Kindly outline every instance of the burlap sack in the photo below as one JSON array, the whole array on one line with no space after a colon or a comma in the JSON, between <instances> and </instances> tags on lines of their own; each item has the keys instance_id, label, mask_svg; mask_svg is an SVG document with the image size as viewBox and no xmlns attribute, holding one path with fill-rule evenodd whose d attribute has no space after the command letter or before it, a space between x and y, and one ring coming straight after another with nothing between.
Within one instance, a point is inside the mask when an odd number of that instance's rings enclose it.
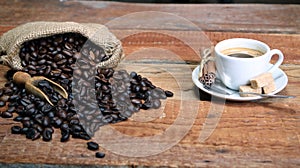
<instances>
[{"instance_id":1,"label":"burlap sack","mask_svg":"<svg viewBox=\"0 0 300 168\"><path fill-rule=\"evenodd\" d=\"M50 36L55 34L70 33L68 32L79 33L86 37L91 41L102 48L103 48L106 54L111 56L109 60L104 61L98 64L97 67L104 68L111 68L117 66L117 65L121 58L123 53L121 43L104 25L91 23L60 22L31 22L19 26L7 32L0 37L0 54L1 56L0 61L14 69L18 70L22 70L21 61L19 55L20 49L23 43L27 41L44 37Z\"/></svg>"}]
</instances>

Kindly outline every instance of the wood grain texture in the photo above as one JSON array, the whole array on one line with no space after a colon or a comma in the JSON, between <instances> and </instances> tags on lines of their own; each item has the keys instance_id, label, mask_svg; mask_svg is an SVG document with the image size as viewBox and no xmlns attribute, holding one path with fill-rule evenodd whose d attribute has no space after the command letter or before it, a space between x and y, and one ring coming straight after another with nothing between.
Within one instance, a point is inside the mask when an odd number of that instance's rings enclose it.
<instances>
[{"instance_id":1,"label":"wood grain texture","mask_svg":"<svg viewBox=\"0 0 300 168\"><path fill-rule=\"evenodd\" d=\"M204 142L199 142L199 137L211 106L211 101L199 101L195 102L199 105L198 111L194 111L196 117L192 127L184 138L177 144L170 149L163 151L157 155L139 158L121 156L113 153L102 146L101 151L105 151L106 155L105 159L100 160L94 158L94 153L86 149L85 141L73 139L66 143L59 142L60 132L56 131L51 142L43 142L42 140L32 141L28 140L23 136L11 134L9 130L12 125L16 123L9 119L0 119L1 127L0 132L1 142L0 161L7 163L28 163L51 164L98 165L133 165L156 166L229 166L234 165L247 166L251 165L256 167L277 165L278 166L294 165L295 166L300 164L299 157L299 150L300 145L299 140L300 112L298 108L300 92L293 89L299 85L299 68L297 71L292 67L283 67L283 70L288 74L291 83L280 93L296 95L296 99L278 102L276 104L270 103L246 103L227 102L221 118L216 128L208 139ZM178 115L181 99L181 94L187 94L191 100L198 99L197 94L198 90L194 88L190 76L190 72L186 71L187 66L193 70L194 66L165 64L164 65L142 64L136 64L133 69L140 69L139 73L148 78L159 86L171 90L175 93L175 97L167 100L164 107L154 114L144 111L139 112L131 120L116 124L110 126L125 135L136 137L152 136L163 132L172 125ZM169 74L176 74L176 80L183 81L183 88L179 88L172 75ZM139 122L139 118L146 117L153 117L151 121L147 122ZM160 70L167 68L168 72ZM160 117L164 112L166 117ZM168 142L168 138L163 140ZM186 112L183 108L182 112Z\"/></svg>"},{"instance_id":2,"label":"wood grain texture","mask_svg":"<svg viewBox=\"0 0 300 168\"><path fill-rule=\"evenodd\" d=\"M230 4L226 5L210 4L140 4L113 2L93 1L50 1L42 0L9 1L1 0L0 3L1 8L0 15L1 16L0 25L5 27L10 26L16 26L20 24L32 21L44 20L45 21L68 21L105 23L119 17L136 12L149 11L157 11L171 13L189 20L204 30L213 31L255 32L274 33L299 33L300 5L280 5L246 4ZM163 18L153 18L153 20L145 20L145 22L156 22L156 19L165 19ZM181 25L174 25L174 28L182 28Z\"/></svg>"},{"instance_id":3,"label":"wood grain texture","mask_svg":"<svg viewBox=\"0 0 300 168\"><path fill-rule=\"evenodd\" d=\"M16 1L10 1L0 0L0 34L26 22L42 20L57 21L91 22L104 24L118 17L135 12L148 11L156 11L169 12L185 18L204 30L204 32L186 29L177 25L169 27L152 27L152 29L142 30L131 29L129 25L135 24L136 20L129 20L126 28L126 24L110 29L113 33L121 39L126 56L118 67L129 71L134 70L148 78L156 85L174 92L174 97L163 101L163 107L157 110L141 111L127 121L101 128L99 132L110 127L127 136L139 138L162 134L172 126L181 113L186 114L185 118L186 124L174 124L180 133L192 120L192 126L179 142L158 154L145 157L131 157L119 155L100 142L100 151L106 152L106 157L102 159L96 159L93 152L86 149L86 141L73 139L66 143L60 143L60 131L55 131L52 142L34 141L27 140L24 136L10 134L10 126L17 124L11 119L0 118L0 163L9 165L28 164L32 166L47 165L80 166L117 166L130 167L134 166L201 167L300 167L300 112L299 108L300 92L300 75L299 58L300 48L299 27L300 5L260 5L256 4L230 5L200 4L194 5L156 4L140 4L93 1L48 1L44 0ZM279 94L296 95L296 99L290 99L273 102L226 102L220 119L215 130L204 142L199 141L199 135L205 131L203 127L208 119L215 117L209 113L212 107L210 96L198 90L191 81L191 73L201 59L199 55L199 47L207 44L203 37L207 35L207 39L213 45L224 39L235 37L254 38L265 42L273 48L281 49L285 55L284 63L280 68L288 75L289 83ZM4 75L9 68L0 64L0 87L4 86L5 80ZM165 143L172 143L172 138L159 139ZM145 22L158 23L154 19ZM119 139L116 144L121 143L125 139ZM105 138L113 140L114 135ZM150 146L148 150L153 151Z\"/></svg>"}]
</instances>

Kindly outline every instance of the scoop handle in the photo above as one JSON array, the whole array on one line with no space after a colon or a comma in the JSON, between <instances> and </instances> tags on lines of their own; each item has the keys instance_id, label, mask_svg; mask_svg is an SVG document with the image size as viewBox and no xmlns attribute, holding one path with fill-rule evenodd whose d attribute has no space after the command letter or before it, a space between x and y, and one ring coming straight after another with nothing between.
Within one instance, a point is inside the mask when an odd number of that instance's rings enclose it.
<instances>
[{"instance_id":1,"label":"scoop handle","mask_svg":"<svg viewBox=\"0 0 300 168\"><path fill-rule=\"evenodd\" d=\"M24 72L16 72L13 76L13 81L17 84L24 84L28 81L31 80L31 77L28 73Z\"/></svg>"}]
</instances>

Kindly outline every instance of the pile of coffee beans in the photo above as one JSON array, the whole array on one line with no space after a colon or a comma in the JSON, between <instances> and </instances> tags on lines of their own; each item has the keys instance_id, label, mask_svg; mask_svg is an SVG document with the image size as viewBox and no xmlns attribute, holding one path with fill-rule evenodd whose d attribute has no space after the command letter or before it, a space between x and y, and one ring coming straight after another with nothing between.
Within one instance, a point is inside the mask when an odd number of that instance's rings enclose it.
<instances>
[{"instance_id":1,"label":"pile of coffee beans","mask_svg":"<svg viewBox=\"0 0 300 168\"><path fill-rule=\"evenodd\" d=\"M60 84L69 94L68 98L63 98L47 80L41 80L35 85L40 89L48 96L50 100L56 106L51 106L47 101L26 91L25 86L15 84L12 80L13 74L16 72L12 70L8 71L6 76L8 80L4 88L0 88L0 107L7 105L7 110L1 112L2 118L9 118L14 117L14 121L20 122L22 125L16 125L11 128L11 132L15 134L23 134L29 139L35 140L41 138L45 141L50 141L56 128L61 130L61 142L69 141L70 137L90 140L101 126L108 124L127 120L133 113L140 111L140 109L146 110L152 108L156 109L160 107L161 103L160 99L165 99L173 96L173 93L162 89L153 85L151 81L134 72L129 73L125 70L120 70L116 71L111 68L101 69L96 66L98 63L109 59L110 55L106 53L100 46L97 46L80 34L72 33L66 33L33 40L24 43L20 51L20 57L22 61L23 71L28 73L32 76L44 76ZM88 142L88 149L92 149L99 148L97 143L92 142ZM106 155L97 151L96 157L102 158Z\"/></svg>"}]
</instances>

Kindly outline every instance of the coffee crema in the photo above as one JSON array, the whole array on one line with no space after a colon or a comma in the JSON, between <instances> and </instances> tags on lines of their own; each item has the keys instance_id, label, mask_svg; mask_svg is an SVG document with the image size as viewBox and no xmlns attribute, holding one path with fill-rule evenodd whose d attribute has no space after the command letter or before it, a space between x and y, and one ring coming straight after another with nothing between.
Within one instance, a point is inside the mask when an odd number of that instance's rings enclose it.
<instances>
[{"instance_id":1,"label":"coffee crema","mask_svg":"<svg viewBox=\"0 0 300 168\"><path fill-rule=\"evenodd\" d=\"M264 52L257 50L249 48L235 47L237 48L229 48L221 51L222 54L233 57L242 58L252 58L256 57L261 56L265 53Z\"/></svg>"}]
</instances>

